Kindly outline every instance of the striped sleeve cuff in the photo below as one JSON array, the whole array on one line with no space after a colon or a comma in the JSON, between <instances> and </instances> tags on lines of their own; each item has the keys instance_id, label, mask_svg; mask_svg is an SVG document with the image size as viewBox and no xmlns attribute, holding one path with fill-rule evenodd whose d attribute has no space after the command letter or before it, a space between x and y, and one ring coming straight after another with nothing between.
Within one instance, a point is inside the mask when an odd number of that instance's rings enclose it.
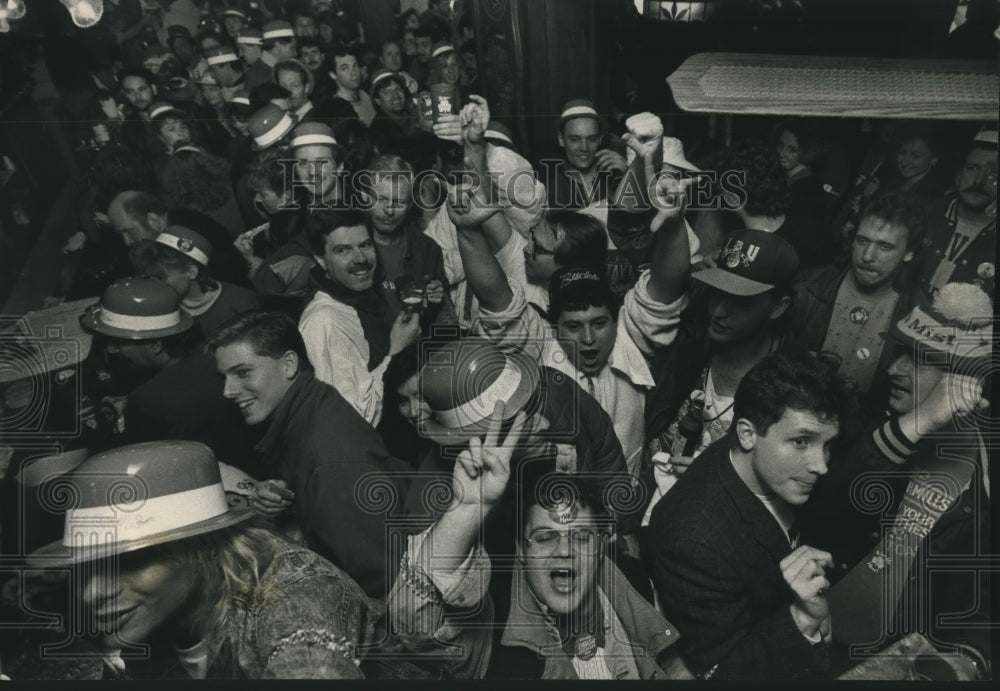
<instances>
[{"instance_id":1,"label":"striped sleeve cuff","mask_svg":"<svg viewBox=\"0 0 1000 691\"><path fill-rule=\"evenodd\" d=\"M874 443L880 452L895 463L903 464L916 452L916 445L905 436L898 422L897 418L893 417L873 432Z\"/></svg>"}]
</instances>

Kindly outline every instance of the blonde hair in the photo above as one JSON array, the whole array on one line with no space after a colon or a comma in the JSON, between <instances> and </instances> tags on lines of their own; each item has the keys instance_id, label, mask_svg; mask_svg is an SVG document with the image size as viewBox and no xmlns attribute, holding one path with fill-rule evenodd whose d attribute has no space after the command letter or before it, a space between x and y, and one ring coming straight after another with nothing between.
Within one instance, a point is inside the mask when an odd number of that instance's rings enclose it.
<instances>
[{"instance_id":1,"label":"blonde hair","mask_svg":"<svg viewBox=\"0 0 1000 691\"><path fill-rule=\"evenodd\" d=\"M201 596L194 623L203 634L220 631L234 607L246 608L253 601L255 589L259 586L260 579L281 547L280 539L270 531L246 523L207 533L158 547L165 561L189 568L196 579Z\"/></svg>"}]
</instances>

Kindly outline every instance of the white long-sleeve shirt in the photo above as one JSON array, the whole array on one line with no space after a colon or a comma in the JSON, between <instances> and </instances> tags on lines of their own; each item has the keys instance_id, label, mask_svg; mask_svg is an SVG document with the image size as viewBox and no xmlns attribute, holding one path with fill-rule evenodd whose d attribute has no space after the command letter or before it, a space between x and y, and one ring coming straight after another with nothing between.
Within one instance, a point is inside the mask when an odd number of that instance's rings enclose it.
<instances>
[{"instance_id":1,"label":"white long-sleeve shirt","mask_svg":"<svg viewBox=\"0 0 1000 691\"><path fill-rule=\"evenodd\" d=\"M638 474L645 440L644 417L646 392L655 385L647 359L658 348L669 346L674 340L681 313L686 304L686 295L669 304L658 303L648 295L648 270L627 294L617 322L616 340L607 364L596 376L588 376L578 370L558 341L555 328L529 307L522 288L515 282L510 283L514 298L505 310L492 312L480 308L475 330L506 348L519 348L535 357L540 364L560 371L572 378L599 403L612 420L616 435L622 447L628 468L634 479Z\"/></svg>"},{"instance_id":2,"label":"white long-sleeve shirt","mask_svg":"<svg viewBox=\"0 0 1000 691\"><path fill-rule=\"evenodd\" d=\"M370 350L361 322L354 308L335 299L324 291L318 291L302 313L298 327L305 343L307 354L315 370L316 378L335 387L338 391L371 425L376 426L381 418L384 394L383 376L391 358L387 356L373 370L369 372Z\"/></svg>"}]
</instances>

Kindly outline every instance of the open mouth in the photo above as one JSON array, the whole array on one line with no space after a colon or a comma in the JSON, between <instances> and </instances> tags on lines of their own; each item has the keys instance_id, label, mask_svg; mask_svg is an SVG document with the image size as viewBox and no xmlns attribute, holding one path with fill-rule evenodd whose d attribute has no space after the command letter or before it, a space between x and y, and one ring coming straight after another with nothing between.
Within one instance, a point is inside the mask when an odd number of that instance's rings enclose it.
<instances>
[{"instance_id":1,"label":"open mouth","mask_svg":"<svg viewBox=\"0 0 1000 691\"><path fill-rule=\"evenodd\" d=\"M256 401L256 399L248 399L237 402L240 412L246 415L249 413L249 409Z\"/></svg>"},{"instance_id":2,"label":"open mouth","mask_svg":"<svg viewBox=\"0 0 1000 691\"><path fill-rule=\"evenodd\" d=\"M368 276L372 269L371 267L366 267L364 268L353 269L349 271L350 274L358 278L363 278Z\"/></svg>"},{"instance_id":3,"label":"open mouth","mask_svg":"<svg viewBox=\"0 0 1000 691\"><path fill-rule=\"evenodd\" d=\"M599 354L599 350L593 349L586 349L580 351L581 362L586 366L591 367L597 364Z\"/></svg>"},{"instance_id":4,"label":"open mouth","mask_svg":"<svg viewBox=\"0 0 1000 691\"><path fill-rule=\"evenodd\" d=\"M574 569L568 568L558 568L550 570L549 577L552 588L557 592L563 594L567 594L572 591L576 580L576 573Z\"/></svg>"},{"instance_id":5,"label":"open mouth","mask_svg":"<svg viewBox=\"0 0 1000 691\"><path fill-rule=\"evenodd\" d=\"M910 391L909 388L900 384L895 382L890 382L890 396L903 396L908 395Z\"/></svg>"}]
</instances>

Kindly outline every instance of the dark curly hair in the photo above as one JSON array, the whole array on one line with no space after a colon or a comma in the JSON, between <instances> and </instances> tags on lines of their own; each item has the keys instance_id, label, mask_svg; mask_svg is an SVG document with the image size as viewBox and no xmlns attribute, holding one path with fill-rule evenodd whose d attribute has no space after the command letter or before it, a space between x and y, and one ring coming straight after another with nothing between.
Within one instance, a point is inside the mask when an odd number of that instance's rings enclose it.
<instances>
[{"instance_id":1,"label":"dark curly hair","mask_svg":"<svg viewBox=\"0 0 1000 691\"><path fill-rule=\"evenodd\" d=\"M848 415L848 396L842 381L830 365L805 352L774 353L765 357L746 374L739 384L734 399L734 420L742 418L752 422L759 435L764 436L772 425L779 421L788 409L808 412L825 421L840 422Z\"/></svg>"},{"instance_id":2,"label":"dark curly hair","mask_svg":"<svg viewBox=\"0 0 1000 691\"><path fill-rule=\"evenodd\" d=\"M199 210L212 210L223 206L233 195L229 181L231 177L231 164L224 159L201 151L180 151L171 156L161 172L161 193L171 208L193 208Z\"/></svg>"},{"instance_id":3,"label":"dark curly hair","mask_svg":"<svg viewBox=\"0 0 1000 691\"><path fill-rule=\"evenodd\" d=\"M737 173L744 177L742 183L745 193L745 212L754 216L776 217L786 213L790 207L791 195L786 173L782 167L775 149L759 140L749 139L734 144L720 154L718 164L720 177Z\"/></svg>"}]
</instances>

